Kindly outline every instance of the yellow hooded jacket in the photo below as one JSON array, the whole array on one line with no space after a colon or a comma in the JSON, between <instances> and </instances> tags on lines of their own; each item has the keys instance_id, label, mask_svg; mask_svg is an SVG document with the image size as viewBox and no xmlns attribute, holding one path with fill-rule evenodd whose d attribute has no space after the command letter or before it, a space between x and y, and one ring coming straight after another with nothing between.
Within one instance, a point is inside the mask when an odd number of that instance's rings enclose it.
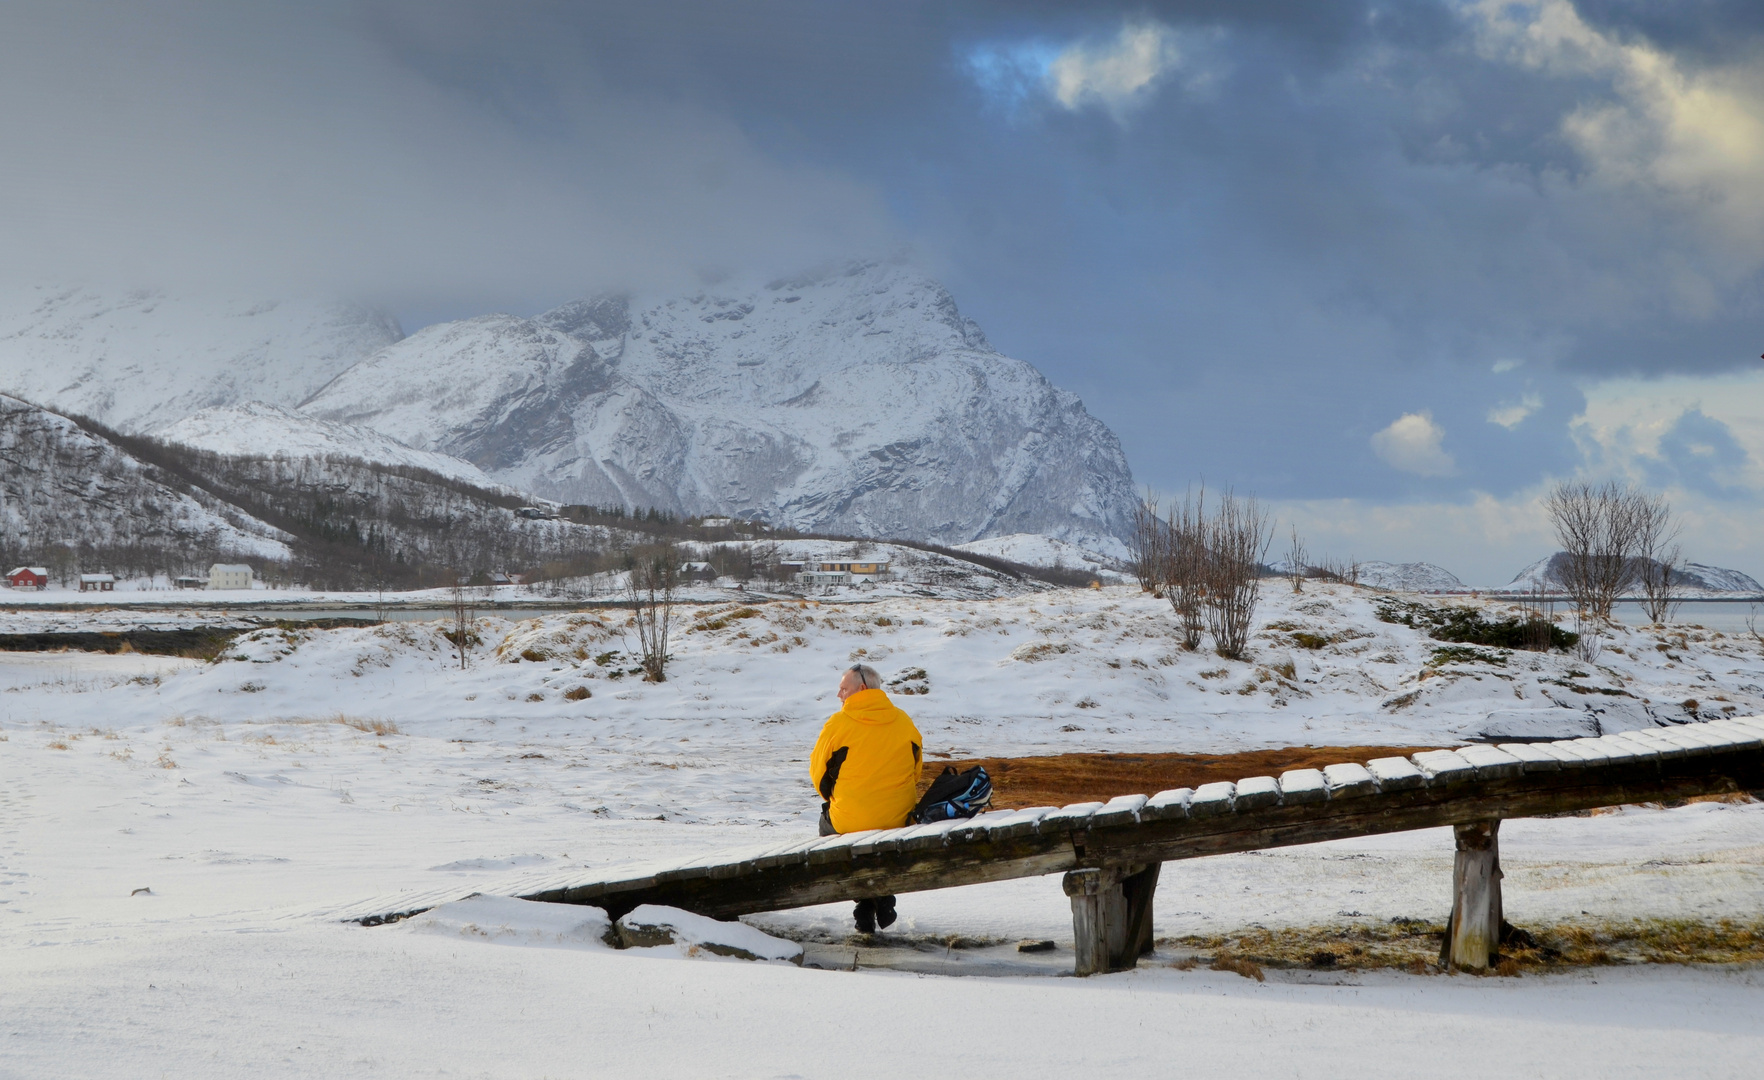
<instances>
[{"instance_id":1,"label":"yellow hooded jacket","mask_svg":"<svg viewBox=\"0 0 1764 1080\"><path fill-rule=\"evenodd\" d=\"M845 699L842 709L827 719L811 755L809 772L817 789L830 804L829 813L834 829L840 833L900 827L917 803L916 786L920 771L923 738L907 714L893 705L881 689L861 689Z\"/></svg>"}]
</instances>

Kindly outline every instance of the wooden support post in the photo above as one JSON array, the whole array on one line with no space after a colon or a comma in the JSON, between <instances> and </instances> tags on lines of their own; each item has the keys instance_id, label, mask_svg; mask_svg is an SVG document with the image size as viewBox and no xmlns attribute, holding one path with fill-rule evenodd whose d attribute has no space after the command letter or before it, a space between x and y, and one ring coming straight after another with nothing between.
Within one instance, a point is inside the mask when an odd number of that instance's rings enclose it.
<instances>
[{"instance_id":1,"label":"wooden support post","mask_svg":"<svg viewBox=\"0 0 1764 1080\"><path fill-rule=\"evenodd\" d=\"M1069 871L1063 878L1063 887L1072 903L1075 947L1075 973L1079 976L1133 968L1139 956L1152 950L1152 903L1161 863Z\"/></svg>"},{"instance_id":2,"label":"wooden support post","mask_svg":"<svg viewBox=\"0 0 1764 1080\"><path fill-rule=\"evenodd\" d=\"M1497 950L1503 917L1498 850L1499 819L1489 819L1454 826L1456 849L1454 864L1453 905L1447 929L1443 963L1470 970L1487 970Z\"/></svg>"}]
</instances>

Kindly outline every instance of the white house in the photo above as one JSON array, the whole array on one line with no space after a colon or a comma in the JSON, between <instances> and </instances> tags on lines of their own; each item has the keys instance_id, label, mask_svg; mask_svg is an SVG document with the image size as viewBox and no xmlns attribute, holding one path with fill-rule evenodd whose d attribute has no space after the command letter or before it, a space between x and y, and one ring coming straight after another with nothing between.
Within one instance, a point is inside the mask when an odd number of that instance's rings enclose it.
<instances>
[{"instance_id":1,"label":"white house","mask_svg":"<svg viewBox=\"0 0 1764 1080\"><path fill-rule=\"evenodd\" d=\"M248 590L252 588L254 576L252 568L246 564L215 564L211 566L207 587L210 590Z\"/></svg>"},{"instance_id":2,"label":"white house","mask_svg":"<svg viewBox=\"0 0 1764 1080\"><path fill-rule=\"evenodd\" d=\"M114 591L115 579L113 575L108 573L88 573L79 575L80 592L93 591Z\"/></svg>"}]
</instances>

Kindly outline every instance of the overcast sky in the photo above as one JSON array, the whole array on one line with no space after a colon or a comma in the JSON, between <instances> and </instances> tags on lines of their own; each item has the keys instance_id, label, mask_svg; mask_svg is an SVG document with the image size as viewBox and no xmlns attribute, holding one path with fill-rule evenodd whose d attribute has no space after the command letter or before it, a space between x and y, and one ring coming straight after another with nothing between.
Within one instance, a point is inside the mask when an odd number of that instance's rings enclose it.
<instances>
[{"instance_id":1,"label":"overcast sky","mask_svg":"<svg viewBox=\"0 0 1764 1080\"><path fill-rule=\"evenodd\" d=\"M686 288L720 270L785 274L834 259L912 250L1005 352L1032 362L1119 432L1140 482L1171 492L1196 479L1258 493L1304 526L1317 553L1437 561L1477 584L1500 581L1551 548L1535 499L1553 478L1614 475L1667 489L1687 518L1687 555L1764 575L1764 378L1764 5L1752 0L1522 0L1514 3L1225 0L1169 4L929 2L454 4L441 0L131 5L11 3L0 42L0 280L100 278L183 287L341 293L389 305L407 326L496 309L528 313L605 287Z\"/></svg>"}]
</instances>

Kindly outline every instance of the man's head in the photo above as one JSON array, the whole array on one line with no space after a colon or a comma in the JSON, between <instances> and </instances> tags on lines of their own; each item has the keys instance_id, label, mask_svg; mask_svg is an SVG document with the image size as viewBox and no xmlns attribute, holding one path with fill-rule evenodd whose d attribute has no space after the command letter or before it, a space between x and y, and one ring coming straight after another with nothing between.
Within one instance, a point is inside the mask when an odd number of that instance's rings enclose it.
<instances>
[{"instance_id":1,"label":"man's head","mask_svg":"<svg viewBox=\"0 0 1764 1080\"><path fill-rule=\"evenodd\" d=\"M838 691L839 700L844 701L852 694L865 689L881 689L882 681L879 672L871 666L860 664L849 668L842 674Z\"/></svg>"}]
</instances>

